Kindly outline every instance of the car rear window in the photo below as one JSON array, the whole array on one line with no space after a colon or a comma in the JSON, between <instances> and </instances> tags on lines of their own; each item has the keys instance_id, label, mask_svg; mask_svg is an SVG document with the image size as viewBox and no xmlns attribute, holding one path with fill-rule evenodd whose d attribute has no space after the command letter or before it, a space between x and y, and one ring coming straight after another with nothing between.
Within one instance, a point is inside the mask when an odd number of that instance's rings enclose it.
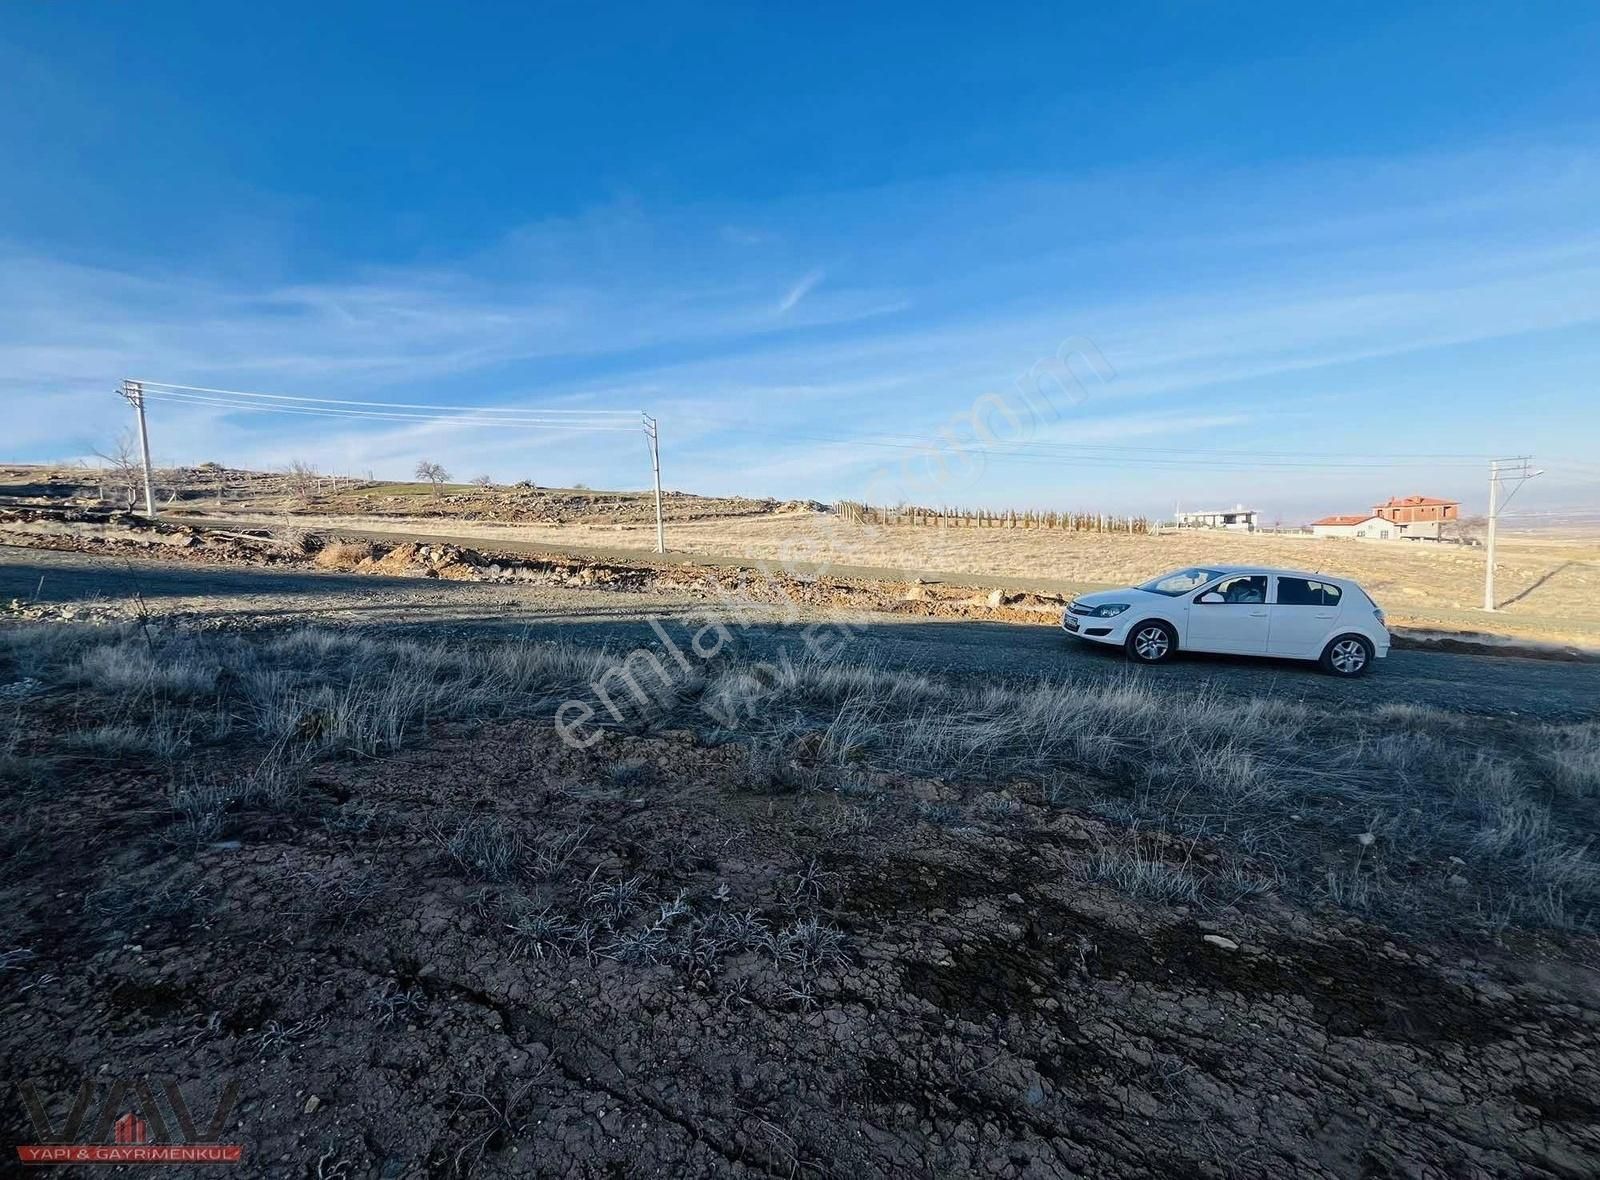
<instances>
[{"instance_id":1,"label":"car rear window","mask_svg":"<svg viewBox=\"0 0 1600 1180\"><path fill-rule=\"evenodd\" d=\"M1343 593L1338 586L1316 580L1288 577L1279 577L1277 604L1295 606L1338 606Z\"/></svg>"}]
</instances>

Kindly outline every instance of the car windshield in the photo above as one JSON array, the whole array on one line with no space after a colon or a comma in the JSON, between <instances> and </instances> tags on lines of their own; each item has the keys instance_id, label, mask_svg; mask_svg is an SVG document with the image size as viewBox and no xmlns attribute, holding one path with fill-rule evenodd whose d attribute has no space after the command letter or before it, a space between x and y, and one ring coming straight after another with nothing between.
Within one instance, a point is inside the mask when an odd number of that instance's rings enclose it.
<instances>
[{"instance_id":1,"label":"car windshield","mask_svg":"<svg viewBox=\"0 0 1600 1180\"><path fill-rule=\"evenodd\" d=\"M1177 597L1196 589L1221 576L1221 571L1195 567L1167 574L1137 587L1139 590L1171 597Z\"/></svg>"}]
</instances>

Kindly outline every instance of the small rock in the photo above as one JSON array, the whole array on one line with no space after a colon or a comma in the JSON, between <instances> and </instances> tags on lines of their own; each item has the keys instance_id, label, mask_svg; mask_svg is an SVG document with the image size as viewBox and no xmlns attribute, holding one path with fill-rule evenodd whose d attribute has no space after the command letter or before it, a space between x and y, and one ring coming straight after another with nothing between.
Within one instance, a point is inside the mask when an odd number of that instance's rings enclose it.
<instances>
[{"instance_id":1,"label":"small rock","mask_svg":"<svg viewBox=\"0 0 1600 1180\"><path fill-rule=\"evenodd\" d=\"M1238 944L1229 938L1216 934L1207 934L1203 936L1203 941L1226 951L1234 951L1238 949Z\"/></svg>"},{"instance_id":2,"label":"small rock","mask_svg":"<svg viewBox=\"0 0 1600 1180\"><path fill-rule=\"evenodd\" d=\"M996 589L990 592L987 598L987 605L992 608L997 608L1005 605L1006 596L1004 591Z\"/></svg>"},{"instance_id":3,"label":"small rock","mask_svg":"<svg viewBox=\"0 0 1600 1180\"><path fill-rule=\"evenodd\" d=\"M304 1105L304 1114L309 1115L315 1113L321 1104L320 1098L315 1095L311 1095L307 1099Z\"/></svg>"},{"instance_id":4,"label":"small rock","mask_svg":"<svg viewBox=\"0 0 1600 1180\"><path fill-rule=\"evenodd\" d=\"M1469 879L1460 874L1451 874L1447 879L1447 883L1452 889L1461 890L1467 888L1469 884Z\"/></svg>"},{"instance_id":5,"label":"small rock","mask_svg":"<svg viewBox=\"0 0 1600 1180\"><path fill-rule=\"evenodd\" d=\"M1024 899L1019 893L1013 892L1007 895L1007 900L1014 904L1023 904Z\"/></svg>"}]
</instances>

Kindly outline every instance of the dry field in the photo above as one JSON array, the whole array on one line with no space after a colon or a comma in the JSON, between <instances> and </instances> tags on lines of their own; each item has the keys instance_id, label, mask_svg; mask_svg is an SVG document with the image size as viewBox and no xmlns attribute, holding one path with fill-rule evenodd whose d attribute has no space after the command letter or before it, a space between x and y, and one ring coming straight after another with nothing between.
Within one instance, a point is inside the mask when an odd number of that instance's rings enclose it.
<instances>
[{"instance_id":1,"label":"dry field","mask_svg":"<svg viewBox=\"0 0 1600 1180\"><path fill-rule=\"evenodd\" d=\"M282 514L315 511L339 517L365 515L433 520L482 520L560 524L576 522L641 523L654 521L654 500L650 493L520 485L485 488L468 484L444 484L437 488L427 483L374 481L351 478L232 469L213 464L200 467L159 470L154 480L157 499L164 507L185 510ZM102 470L84 467L0 464L0 501L129 507L143 494L138 469ZM665 495L667 515L676 520L755 515L783 508L777 500L736 497L708 497L670 491Z\"/></svg>"},{"instance_id":2,"label":"dry field","mask_svg":"<svg viewBox=\"0 0 1600 1180\"><path fill-rule=\"evenodd\" d=\"M718 562L763 561L809 568L824 566L855 576L989 581L1040 591L1077 591L1097 585L1128 585L1189 563L1256 563L1320 571L1358 578L1397 622L1416 628L1483 632L1600 648L1600 537L1502 536L1497 567L1497 596L1501 609L1492 616L1481 611L1485 557L1482 549L1421 543L1374 543L1301 537L1198 532L1152 536L1024 530L853 526L824 513L803 510L671 523L667 539L671 551ZM558 525L322 514L314 511L295 518L317 526L357 528L379 534L449 537L461 543L544 546L569 552L648 556L654 548L654 525L575 522Z\"/></svg>"},{"instance_id":3,"label":"dry field","mask_svg":"<svg viewBox=\"0 0 1600 1180\"><path fill-rule=\"evenodd\" d=\"M1000 683L804 661L774 669L721 658L679 679L657 709L579 750L557 740L549 715L605 666L597 650L550 642L406 642L342 630L183 631L161 625L0 624L0 789L10 816L0 860L0 1070L61 1096L111 1060L120 1074L172 1076L188 1094L236 1078L241 1098L225 1138L245 1143L248 1174L286 1177L703 1176L1593 1177L1600 1158L1600 983L1597 942L1600 739L1592 720L1550 724L1397 705L1348 712L1152 681ZM30 1138L21 1109L8 1103L0 1136Z\"/></svg>"},{"instance_id":4,"label":"dry field","mask_svg":"<svg viewBox=\"0 0 1600 1180\"><path fill-rule=\"evenodd\" d=\"M1600 1156L1599 747L1588 665L1404 651L1359 687L1265 667L1197 664L1150 676L1086 656L1043 629L999 626L981 641L940 623L862 638L833 661L779 659L751 637L675 677L669 691L575 749L551 725L562 701L588 699L620 650L650 639L640 611L697 610L701 566L483 554L308 535L316 511L267 514L261 535L29 509L9 512L12 620L0 622L0 796L14 821L0 838L0 1070L62 1100L98 1070L172 1078L207 1109L221 1077L241 1086L228 1138L245 1144L249 1174L289 1177L702 1176L1594 1176ZM1053 541L1085 582L1137 557L1129 538L863 531L855 560L955 561L988 550L1018 568ZM797 511L675 527L740 557L845 559L783 546L827 534L826 517ZM885 580L793 582L808 612L867 606L997 613L880 569ZM579 522L549 529L556 547L610 549L648 536ZM524 541L533 526L360 517L367 528L476 530ZM1263 539L1181 537L1142 543L1256 545ZM14 1103L0 1136L33 1137ZM99 624L20 621L56 609ZM1424 570L1447 553L1393 553ZM474 610L509 626L457 627ZM342 625L305 630L304 612Z\"/></svg>"},{"instance_id":5,"label":"dry field","mask_svg":"<svg viewBox=\"0 0 1600 1180\"><path fill-rule=\"evenodd\" d=\"M672 494L666 500L669 551L682 558L715 562L765 561L805 568L825 566L859 578L957 580L1051 593L1133 583L1182 565L1212 562L1260 563L1330 572L1360 579L1397 622L1414 629L1495 634L1600 649L1600 534L1540 535L1502 530L1497 577L1498 612L1481 612L1484 557L1482 549L1415 543L1371 543L1299 537L1198 532L1149 536L1028 530L849 525L809 504ZM438 495L424 484L343 482L298 488L287 475L223 472L224 499L216 500L214 475L193 468L171 479L171 515L363 532L380 536L447 539L458 544L524 546L616 558L649 558L655 547L653 509L648 495L574 489L499 488L487 491L451 485ZM18 503L72 503L97 490L86 471L62 468L0 467L0 492Z\"/></svg>"}]
</instances>

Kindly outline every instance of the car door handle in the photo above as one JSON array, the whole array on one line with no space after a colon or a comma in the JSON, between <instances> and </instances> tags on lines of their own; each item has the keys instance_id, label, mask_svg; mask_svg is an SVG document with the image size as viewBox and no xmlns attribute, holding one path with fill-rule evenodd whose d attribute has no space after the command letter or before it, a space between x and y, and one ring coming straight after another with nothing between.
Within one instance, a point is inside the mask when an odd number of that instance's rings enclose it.
<instances>
[{"instance_id":1,"label":"car door handle","mask_svg":"<svg viewBox=\"0 0 1600 1180\"><path fill-rule=\"evenodd\" d=\"M1269 612L1265 609L1261 609L1259 610L1254 610L1250 612L1252 617L1265 617Z\"/></svg>"},{"instance_id":2,"label":"car door handle","mask_svg":"<svg viewBox=\"0 0 1600 1180\"><path fill-rule=\"evenodd\" d=\"M1336 617L1336 612L1317 612L1316 617L1320 619L1331 619Z\"/></svg>"}]
</instances>

